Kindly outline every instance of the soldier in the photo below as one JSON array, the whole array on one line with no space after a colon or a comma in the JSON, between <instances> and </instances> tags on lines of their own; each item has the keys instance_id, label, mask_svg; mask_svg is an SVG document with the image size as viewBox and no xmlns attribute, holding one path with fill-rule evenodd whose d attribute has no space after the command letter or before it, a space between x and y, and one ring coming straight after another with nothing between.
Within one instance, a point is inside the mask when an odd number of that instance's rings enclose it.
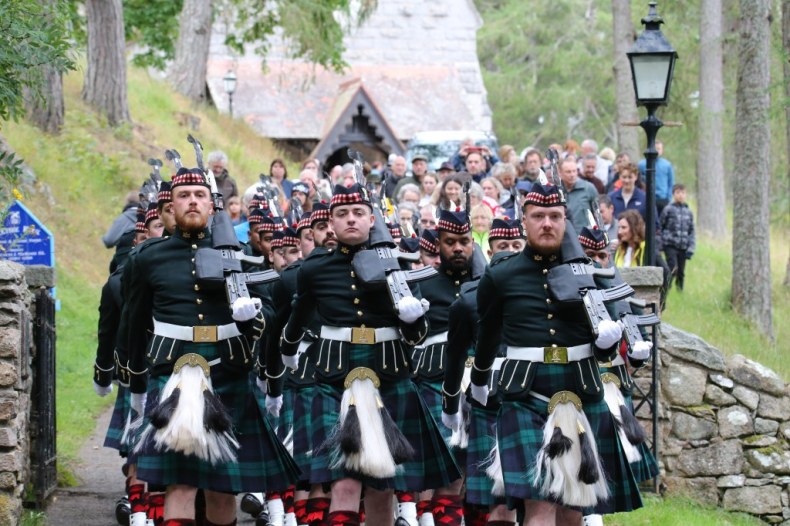
<instances>
[{"instance_id":1,"label":"soldier","mask_svg":"<svg viewBox=\"0 0 790 526\"><path fill-rule=\"evenodd\" d=\"M508 347L501 370L502 404L497 419L497 457L503 478L504 494L512 500L524 500L526 524L580 524L582 517L580 509L592 507L609 498L609 488L601 467L596 434L608 416L596 360L608 361L615 351L622 334L622 328L612 320L602 320L592 332L582 304L561 305L551 298L547 277L550 269L576 254L570 254L577 245L564 247L566 216L565 203L557 186L535 183L525 200L523 222L529 245L522 253L502 258L488 268L480 281L477 294L480 331L471 376L471 395L483 405L487 404L489 379L500 341Z\"/></svg>"},{"instance_id":2,"label":"soldier","mask_svg":"<svg viewBox=\"0 0 790 526\"><path fill-rule=\"evenodd\" d=\"M424 229L421 234L419 243L420 251L420 260L424 266L431 266L435 268L439 267L440 262L438 244L438 232L434 229Z\"/></svg>"},{"instance_id":3,"label":"soldier","mask_svg":"<svg viewBox=\"0 0 790 526\"><path fill-rule=\"evenodd\" d=\"M138 476L147 482L167 486L164 516L164 526L194 525L196 488L205 489L207 525L235 525L235 493L260 489L272 489L286 486L295 479L296 467L267 422L259 417L247 373L255 359L249 352L253 339L261 335L265 322L271 320L272 307L270 297L239 298L228 308L225 290L197 282L195 275L195 256L197 249L212 246L212 237L207 228L212 202L209 184L201 170L181 168L172 180L171 189L177 229L175 235L144 245L138 252L132 272L128 300L129 322L128 339L131 404L134 410L145 415L142 435L135 449L138 454ZM146 341L149 329L154 333L150 343Z\"/></svg>"},{"instance_id":4,"label":"soldier","mask_svg":"<svg viewBox=\"0 0 790 526\"><path fill-rule=\"evenodd\" d=\"M157 195L157 209L159 217L163 224L164 230L163 235L169 236L174 233L176 227L171 195L170 183L164 180L160 185L159 191Z\"/></svg>"},{"instance_id":5,"label":"soldier","mask_svg":"<svg viewBox=\"0 0 790 526\"><path fill-rule=\"evenodd\" d=\"M427 314L430 330L417 359L416 381L421 395L435 421L441 421L442 407L442 381L447 360L448 316L450 305L459 297L462 284L481 276L472 274L472 258L474 247L468 212L442 210L438 224L438 247L440 263L436 275L420 284L421 294L432 305ZM435 492L421 495L418 507L424 516L430 514L436 524L460 525L463 517L463 506L460 494L461 484L460 478L453 486L437 488ZM456 448L463 449L466 445L451 439L451 432L442 425L443 438ZM422 522L428 521L428 516Z\"/></svg>"},{"instance_id":6,"label":"soldier","mask_svg":"<svg viewBox=\"0 0 790 526\"><path fill-rule=\"evenodd\" d=\"M449 310L448 327L447 365L442 386L443 402L442 422L456 434L468 427L468 442L466 464L465 523L470 526L481 524L492 526L513 526L515 522L515 511L508 509L503 498L492 496L493 481L485 472L484 462L494 445L496 415L499 408L499 399L496 390L499 368L504 357L499 352L492 369L492 380L489 385L493 396L485 407L470 398L469 418L462 418L460 408L468 382L468 373L472 367L467 357L470 351L474 351L478 331L477 292L479 279L462 285L460 298L452 304ZM494 219L489 236L489 255L492 261L507 254L521 252L525 246L525 237L520 223L516 220ZM485 516L490 508L490 515L486 524Z\"/></svg>"},{"instance_id":7,"label":"soldier","mask_svg":"<svg viewBox=\"0 0 790 526\"><path fill-rule=\"evenodd\" d=\"M337 185L330 206L329 223L339 242L335 250L313 254L303 262L297 276L297 293L292 313L282 335L283 362L294 369L298 364L297 348L316 312L321 323L316 374L316 391L312 406L313 448L311 483L331 485L332 502L326 523L330 526L356 526L360 525L359 502L364 484L368 524L392 524L392 489L415 490L447 486L460 477L460 473L410 378L411 374L402 340L411 346L419 343L428 332L424 303L409 294L397 302L396 308L386 299L384 290L369 289L358 277L352 265L353 256L366 248L374 218L366 189L357 184L349 188ZM319 234L314 224L314 235L318 244Z\"/></svg>"}]
</instances>

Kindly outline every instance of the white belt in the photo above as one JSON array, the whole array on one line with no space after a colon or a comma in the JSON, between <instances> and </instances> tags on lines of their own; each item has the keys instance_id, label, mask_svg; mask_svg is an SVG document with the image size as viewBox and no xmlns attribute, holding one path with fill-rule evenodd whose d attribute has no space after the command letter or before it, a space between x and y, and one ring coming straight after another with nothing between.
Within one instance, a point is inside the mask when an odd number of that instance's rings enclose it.
<instances>
[{"instance_id":1,"label":"white belt","mask_svg":"<svg viewBox=\"0 0 790 526\"><path fill-rule=\"evenodd\" d=\"M154 318L154 334L178 340L194 342L214 342L224 340L241 335L235 323L225 325L211 326L182 326L158 321Z\"/></svg>"},{"instance_id":2,"label":"white belt","mask_svg":"<svg viewBox=\"0 0 790 526\"><path fill-rule=\"evenodd\" d=\"M356 343L370 344L401 339L400 331L394 327L371 328L341 327L321 326L320 337L325 339Z\"/></svg>"},{"instance_id":3,"label":"white belt","mask_svg":"<svg viewBox=\"0 0 790 526\"><path fill-rule=\"evenodd\" d=\"M425 339L419 346L424 348L435 344L442 343L446 343L448 340L448 331L444 331L444 332L431 336Z\"/></svg>"},{"instance_id":4,"label":"white belt","mask_svg":"<svg viewBox=\"0 0 790 526\"><path fill-rule=\"evenodd\" d=\"M584 344L571 347L521 347L507 346L507 359L520 360L551 364L556 363L564 364L569 362L578 361L592 356L592 349L590 344Z\"/></svg>"},{"instance_id":5,"label":"white belt","mask_svg":"<svg viewBox=\"0 0 790 526\"><path fill-rule=\"evenodd\" d=\"M612 367L621 365L625 365L625 361L624 360L620 354L618 354L612 361L608 362L599 362L599 366L604 367Z\"/></svg>"},{"instance_id":6,"label":"white belt","mask_svg":"<svg viewBox=\"0 0 790 526\"><path fill-rule=\"evenodd\" d=\"M298 356L304 353L309 347L313 342L312 341L308 341L302 340L299 344L297 350L297 356Z\"/></svg>"}]
</instances>

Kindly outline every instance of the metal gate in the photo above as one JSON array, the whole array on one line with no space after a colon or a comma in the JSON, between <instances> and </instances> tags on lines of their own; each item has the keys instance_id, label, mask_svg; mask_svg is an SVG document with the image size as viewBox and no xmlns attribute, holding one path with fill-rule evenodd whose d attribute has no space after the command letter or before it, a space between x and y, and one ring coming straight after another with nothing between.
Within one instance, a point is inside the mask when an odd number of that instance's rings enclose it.
<instances>
[{"instance_id":1,"label":"metal gate","mask_svg":"<svg viewBox=\"0 0 790 526\"><path fill-rule=\"evenodd\" d=\"M33 491L30 496L35 498L34 502L28 503L40 508L57 485L56 456L56 402L55 398L56 386L56 342L55 301L48 290L41 290L36 295L35 319L33 324L34 330L35 356L33 360L33 380L31 396L31 415L30 422L31 438L31 472L33 479L31 484Z\"/></svg>"}]
</instances>

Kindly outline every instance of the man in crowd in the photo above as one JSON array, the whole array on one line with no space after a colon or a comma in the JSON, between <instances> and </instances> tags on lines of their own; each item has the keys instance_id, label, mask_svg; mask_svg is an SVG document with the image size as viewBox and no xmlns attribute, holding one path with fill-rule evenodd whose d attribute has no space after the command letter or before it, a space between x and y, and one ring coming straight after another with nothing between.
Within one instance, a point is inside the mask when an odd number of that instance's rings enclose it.
<instances>
[{"instance_id":1,"label":"man in crowd","mask_svg":"<svg viewBox=\"0 0 790 526\"><path fill-rule=\"evenodd\" d=\"M240 195L235 180L229 174L227 169L228 161L227 155L222 151L217 150L212 152L208 155L207 162L208 168L214 175L218 189L223 196L224 203L228 203L229 198Z\"/></svg>"},{"instance_id":2,"label":"man in crowd","mask_svg":"<svg viewBox=\"0 0 790 526\"><path fill-rule=\"evenodd\" d=\"M663 155L664 151L664 146L662 142L657 140L655 146L658 153L655 170L655 187L656 205L659 217L665 206L666 207L672 199L672 193L675 182L674 168L671 162L666 159ZM638 164L638 169L641 179L645 181L646 159L641 159Z\"/></svg>"},{"instance_id":3,"label":"man in crowd","mask_svg":"<svg viewBox=\"0 0 790 526\"><path fill-rule=\"evenodd\" d=\"M582 228L588 224L588 220L587 211L591 211L598 207L598 194L594 186L590 183L579 178L576 161L566 158L560 163L559 170L560 177L567 202L567 215L576 232L580 232Z\"/></svg>"}]
</instances>

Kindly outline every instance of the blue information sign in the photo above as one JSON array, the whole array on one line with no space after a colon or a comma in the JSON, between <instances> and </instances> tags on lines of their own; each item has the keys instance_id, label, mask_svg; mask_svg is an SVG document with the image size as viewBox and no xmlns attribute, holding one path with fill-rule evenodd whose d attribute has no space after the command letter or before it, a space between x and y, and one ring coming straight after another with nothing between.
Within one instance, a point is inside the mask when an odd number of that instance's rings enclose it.
<instances>
[{"instance_id":1,"label":"blue information sign","mask_svg":"<svg viewBox=\"0 0 790 526\"><path fill-rule=\"evenodd\" d=\"M15 201L7 210L3 224L0 230L0 259L10 260L25 265L39 265L54 266L54 238L50 231L19 201Z\"/></svg>"}]
</instances>

